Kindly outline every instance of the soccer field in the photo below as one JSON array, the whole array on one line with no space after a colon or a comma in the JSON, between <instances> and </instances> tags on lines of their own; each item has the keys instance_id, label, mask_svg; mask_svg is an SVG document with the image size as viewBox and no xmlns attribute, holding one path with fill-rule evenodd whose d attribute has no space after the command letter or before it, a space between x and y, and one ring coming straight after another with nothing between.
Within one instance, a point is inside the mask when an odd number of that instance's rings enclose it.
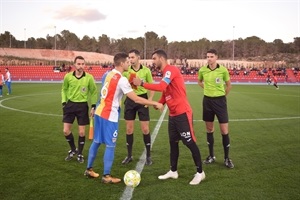
<instances>
[{"instance_id":1,"label":"soccer field","mask_svg":"<svg viewBox=\"0 0 300 200\"><path fill-rule=\"evenodd\" d=\"M101 183L101 179L87 179L83 174L87 163L81 164L74 159L68 162L64 161L69 147L62 132L61 84L12 83L13 95L8 96L4 95L0 100L0 195L0 199L6 200L35 199L62 199L66 200L101 199L109 200L122 199L146 200L167 199L177 200L182 199L282 199L300 199L300 96L300 86L281 86L277 91L274 86L262 85L234 85L228 97L228 105L230 121L229 126L231 141L230 156L235 165L235 169L229 169L224 166L222 142L217 122L215 134L215 145L216 163L202 166L206 174L206 179L197 186L192 186L188 183L193 177L195 169L189 150L181 143L178 167L179 178L175 180L158 180L158 176L165 173L169 170L169 147L167 129L168 112L162 113L151 108L152 155L153 165L149 166L143 166L143 158L144 145L138 122L135 130L133 151L134 161L127 165L122 165L121 162L126 155L125 132L125 122L122 116L112 172L114 176L122 178L126 171L138 168L141 172L142 179L140 185L132 191L127 189L123 182L115 185ZM187 93L194 112L194 126L197 138L197 142L203 160L208 154L204 122L202 120L202 104L203 90L197 85L187 85ZM103 170L102 162L104 146L100 146L97 158L95 162L94 170L101 174ZM87 140L84 151L84 155L86 160L91 141ZM76 144L78 139L77 124L73 128ZM160 94L156 93L156 101Z\"/></svg>"}]
</instances>

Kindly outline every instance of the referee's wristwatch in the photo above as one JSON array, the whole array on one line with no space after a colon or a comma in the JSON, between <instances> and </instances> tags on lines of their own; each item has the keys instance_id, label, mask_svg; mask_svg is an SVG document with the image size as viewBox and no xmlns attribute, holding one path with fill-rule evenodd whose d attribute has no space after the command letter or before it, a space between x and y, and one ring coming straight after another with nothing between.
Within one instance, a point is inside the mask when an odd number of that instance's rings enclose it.
<instances>
[{"instance_id":1,"label":"referee's wristwatch","mask_svg":"<svg viewBox=\"0 0 300 200\"><path fill-rule=\"evenodd\" d=\"M141 80L141 82L140 86L142 86L142 88L144 84L144 80Z\"/></svg>"}]
</instances>

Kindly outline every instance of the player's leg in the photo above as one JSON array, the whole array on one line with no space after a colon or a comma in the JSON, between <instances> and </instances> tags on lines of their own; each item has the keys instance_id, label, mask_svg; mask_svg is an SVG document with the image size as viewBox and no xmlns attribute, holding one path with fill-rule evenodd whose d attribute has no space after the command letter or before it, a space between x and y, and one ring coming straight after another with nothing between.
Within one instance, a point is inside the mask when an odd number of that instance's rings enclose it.
<instances>
[{"instance_id":1,"label":"player's leg","mask_svg":"<svg viewBox=\"0 0 300 200\"><path fill-rule=\"evenodd\" d=\"M0 86L0 97L2 97L2 90L3 86L1 84Z\"/></svg>"},{"instance_id":2,"label":"player's leg","mask_svg":"<svg viewBox=\"0 0 300 200\"><path fill-rule=\"evenodd\" d=\"M74 137L71 130L72 128L72 124L70 123L64 123L63 130L64 135L70 147L70 151L69 149L68 154L66 158L64 159L67 161L71 160L77 152L76 146L75 144Z\"/></svg>"},{"instance_id":3,"label":"player's leg","mask_svg":"<svg viewBox=\"0 0 300 200\"><path fill-rule=\"evenodd\" d=\"M88 177L95 178L99 177L99 174L93 171L93 164L95 159L97 155L98 149L100 145L100 143L98 143L93 140L93 141L89 149L88 160L87 168L85 172L84 171L84 175Z\"/></svg>"},{"instance_id":4,"label":"player's leg","mask_svg":"<svg viewBox=\"0 0 300 200\"><path fill-rule=\"evenodd\" d=\"M141 130L143 134L143 139L146 150L146 160L145 164L148 165L152 165L151 152L150 154L151 148L151 138L149 124L150 116L149 112L149 108L144 106L145 105L141 105L139 106L138 115L139 117Z\"/></svg>"},{"instance_id":5,"label":"player's leg","mask_svg":"<svg viewBox=\"0 0 300 200\"><path fill-rule=\"evenodd\" d=\"M196 185L200 183L201 181L205 179L205 174L203 170L202 169L201 156L200 151L197 145L196 144L196 139L193 127L193 122L192 111L188 111L185 113L175 117L176 122L175 125L176 123L177 132L180 133L181 139L181 140L186 147L188 147L192 155L193 160L196 167L196 173L195 173L193 178L190 182L191 185Z\"/></svg>"},{"instance_id":6,"label":"player's leg","mask_svg":"<svg viewBox=\"0 0 300 200\"><path fill-rule=\"evenodd\" d=\"M78 124L78 152L77 159L79 163L83 163L84 162L83 151L85 143L85 137L86 125L89 125L89 109L87 103L80 103L77 107L76 115Z\"/></svg>"},{"instance_id":7,"label":"player's leg","mask_svg":"<svg viewBox=\"0 0 300 200\"><path fill-rule=\"evenodd\" d=\"M220 129L222 137L222 141L224 152L224 163L226 167L230 168L234 168L234 166L232 162L229 157L229 155L230 141L228 124L229 120L228 114L227 107L226 97L223 97L223 98L216 100L217 108L219 108L215 110L217 118L218 118L219 124Z\"/></svg>"},{"instance_id":8,"label":"player's leg","mask_svg":"<svg viewBox=\"0 0 300 200\"><path fill-rule=\"evenodd\" d=\"M117 183L121 182L121 179L114 177L111 175L111 171L114 160L115 149L118 135L118 123L116 122L109 122L108 120L102 119L101 120L105 121L105 127L101 133L101 134L104 139L104 144L106 145L103 159L104 167L102 181L105 183Z\"/></svg>"},{"instance_id":9,"label":"player's leg","mask_svg":"<svg viewBox=\"0 0 300 200\"><path fill-rule=\"evenodd\" d=\"M206 97L204 97L203 100L203 115L202 117L205 122L206 129L207 143L209 151L209 154L203 162L203 163L208 164L215 162L214 147L214 134L213 136L214 130L214 120L215 114L212 108L212 103L213 99Z\"/></svg>"},{"instance_id":10,"label":"player's leg","mask_svg":"<svg viewBox=\"0 0 300 200\"><path fill-rule=\"evenodd\" d=\"M78 128L79 135L78 138L78 153L77 158L78 162L83 163L84 161L83 151L85 143L85 127L87 126L83 125L79 125Z\"/></svg>"},{"instance_id":11,"label":"player's leg","mask_svg":"<svg viewBox=\"0 0 300 200\"><path fill-rule=\"evenodd\" d=\"M75 118L75 114L74 107L76 107L71 105L75 104L71 102L67 102L65 106L63 108L63 132L67 142L69 143L70 149L68 153L68 156L64 159L67 161L71 160L77 152L76 145L75 147L74 137L72 133L72 125L74 122Z\"/></svg>"},{"instance_id":12,"label":"player's leg","mask_svg":"<svg viewBox=\"0 0 300 200\"><path fill-rule=\"evenodd\" d=\"M126 98L125 103L124 101L125 106L124 111L124 117L126 125L126 139L127 155L123 161L122 160L122 164L127 164L133 160L132 153L133 144L134 140L134 134L133 136L134 130L134 125L136 114L136 108L135 110L136 103L131 100L132 99Z\"/></svg>"},{"instance_id":13,"label":"player's leg","mask_svg":"<svg viewBox=\"0 0 300 200\"><path fill-rule=\"evenodd\" d=\"M6 81L8 82L6 83L7 85L8 91L7 95L10 95L11 93L11 82Z\"/></svg>"},{"instance_id":14,"label":"player's leg","mask_svg":"<svg viewBox=\"0 0 300 200\"><path fill-rule=\"evenodd\" d=\"M169 140L170 150L170 168L171 168L166 174L158 176L158 179L164 180L170 178L177 179L178 177L177 167L179 155L179 144L180 136L177 131L176 128L176 122L174 121L174 117L169 116L168 125Z\"/></svg>"},{"instance_id":15,"label":"player's leg","mask_svg":"<svg viewBox=\"0 0 300 200\"><path fill-rule=\"evenodd\" d=\"M102 142L101 137L101 132L104 125L102 124L101 123L100 117L97 115L95 115L94 120L94 138L92 143L89 149L88 160L87 167L84 173L84 175L88 177L95 178L99 177L99 174L93 171L93 164L96 158L98 150Z\"/></svg>"}]
</instances>

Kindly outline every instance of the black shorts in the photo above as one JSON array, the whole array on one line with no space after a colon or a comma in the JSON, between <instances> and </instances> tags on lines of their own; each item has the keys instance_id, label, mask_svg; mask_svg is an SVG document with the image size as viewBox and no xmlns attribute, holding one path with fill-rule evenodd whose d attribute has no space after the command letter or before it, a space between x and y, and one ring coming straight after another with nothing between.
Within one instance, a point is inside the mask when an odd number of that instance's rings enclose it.
<instances>
[{"instance_id":1,"label":"black shorts","mask_svg":"<svg viewBox=\"0 0 300 200\"><path fill-rule=\"evenodd\" d=\"M88 103L86 102L74 102L68 101L64 107L63 108L63 120L61 120L65 123L69 123L73 124L75 119L76 117L77 119L78 125L88 125L89 123L89 116L88 109L89 111Z\"/></svg>"},{"instance_id":2,"label":"black shorts","mask_svg":"<svg viewBox=\"0 0 300 200\"><path fill-rule=\"evenodd\" d=\"M169 138L170 142L176 142L180 140L186 145L196 142L196 139L194 133L193 124L193 120L192 113L187 113L189 112L174 116L169 116L168 129L169 134Z\"/></svg>"},{"instance_id":3,"label":"black shorts","mask_svg":"<svg viewBox=\"0 0 300 200\"><path fill-rule=\"evenodd\" d=\"M203 101L203 121L212 122L214 121L214 117L217 116L219 123L228 123L229 119L228 117L227 104L226 96L214 97L210 97L204 96Z\"/></svg>"},{"instance_id":4,"label":"black shorts","mask_svg":"<svg viewBox=\"0 0 300 200\"><path fill-rule=\"evenodd\" d=\"M150 121L149 108L144 105L135 103L134 101L127 97L126 98L124 102L125 106L124 113L124 119L127 120L135 120L136 116L136 113L138 113L139 120L142 121ZM148 99L147 93L137 96L147 99Z\"/></svg>"}]
</instances>

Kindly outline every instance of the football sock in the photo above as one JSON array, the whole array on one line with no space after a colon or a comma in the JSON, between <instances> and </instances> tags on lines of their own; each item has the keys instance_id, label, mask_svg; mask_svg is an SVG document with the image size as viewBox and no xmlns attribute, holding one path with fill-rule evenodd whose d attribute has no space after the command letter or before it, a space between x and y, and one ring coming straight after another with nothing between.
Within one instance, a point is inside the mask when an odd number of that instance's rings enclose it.
<instances>
[{"instance_id":1,"label":"football sock","mask_svg":"<svg viewBox=\"0 0 300 200\"><path fill-rule=\"evenodd\" d=\"M228 158L229 152L230 143L229 134L225 134L227 135L222 135L222 139L224 151L224 157L225 159Z\"/></svg>"},{"instance_id":2,"label":"football sock","mask_svg":"<svg viewBox=\"0 0 300 200\"><path fill-rule=\"evenodd\" d=\"M129 135L126 134L126 140L127 144L126 142L128 153L128 157L131 157L132 156L132 152L133 140L133 133Z\"/></svg>"},{"instance_id":3,"label":"football sock","mask_svg":"<svg viewBox=\"0 0 300 200\"><path fill-rule=\"evenodd\" d=\"M67 136L65 136L66 139L69 144L72 151L75 151L76 149L76 148L73 135L72 132Z\"/></svg>"},{"instance_id":4,"label":"football sock","mask_svg":"<svg viewBox=\"0 0 300 200\"><path fill-rule=\"evenodd\" d=\"M173 141L170 141L170 153L171 151L170 155L171 171L177 171L177 167L179 154L179 145L177 140L177 142L175 141L171 142Z\"/></svg>"},{"instance_id":5,"label":"football sock","mask_svg":"<svg viewBox=\"0 0 300 200\"><path fill-rule=\"evenodd\" d=\"M110 146L106 146L106 148L104 154L104 170L103 174L106 175L111 173L111 170L114 159L114 155L115 147Z\"/></svg>"},{"instance_id":6,"label":"football sock","mask_svg":"<svg viewBox=\"0 0 300 200\"><path fill-rule=\"evenodd\" d=\"M84 148L85 140L85 136L82 136L84 137L79 136L78 141L78 154L82 154L83 148Z\"/></svg>"},{"instance_id":7,"label":"football sock","mask_svg":"<svg viewBox=\"0 0 300 200\"><path fill-rule=\"evenodd\" d=\"M202 169L201 156L200 151L198 147L195 142L192 143L187 145L187 146L190 150L191 151L195 166L197 167L197 172L202 173Z\"/></svg>"},{"instance_id":8,"label":"football sock","mask_svg":"<svg viewBox=\"0 0 300 200\"><path fill-rule=\"evenodd\" d=\"M213 132L209 133L207 131L207 142L209 150L209 154L210 156L214 156L214 137Z\"/></svg>"},{"instance_id":9,"label":"football sock","mask_svg":"<svg viewBox=\"0 0 300 200\"><path fill-rule=\"evenodd\" d=\"M143 138L146 149L146 153L147 155L145 156L150 157L150 153L151 143L151 138L150 133L146 135L144 133Z\"/></svg>"},{"instance_id":10,"label":"football sock","mask_svg":"<svg viewBox=\"0 0 300 200\"><path fill-rule=\"evenodd\" d=\"M94 161L97 155L98 149L100 145L100 143L97 143L93 141L90 147L88 156L88 160L87 169L88 169L92 168Z\"/></svg>"}]
</instances>

